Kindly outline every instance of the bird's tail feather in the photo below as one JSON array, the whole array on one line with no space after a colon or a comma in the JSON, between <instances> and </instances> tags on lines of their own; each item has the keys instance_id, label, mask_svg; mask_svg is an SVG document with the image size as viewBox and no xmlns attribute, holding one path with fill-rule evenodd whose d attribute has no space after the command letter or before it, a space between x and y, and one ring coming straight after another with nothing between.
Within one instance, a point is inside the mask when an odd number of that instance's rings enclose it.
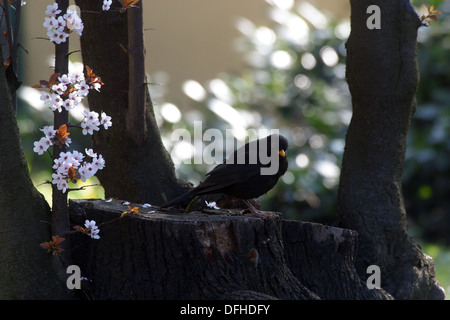
<instances>
[{"instance_id":1,"label":"bird's tail feather","mask_svg":"<svg viewBox=\"0 0 450 320\"><path fill-rule=\"evenodd\" d=\"M199 193L198 190L194 189L191 190L181 195L161 206L161 208L164 208L172 206L176 204L181 203L188 200L193 198L194 197Z\"/></svg>"}]
</instances>

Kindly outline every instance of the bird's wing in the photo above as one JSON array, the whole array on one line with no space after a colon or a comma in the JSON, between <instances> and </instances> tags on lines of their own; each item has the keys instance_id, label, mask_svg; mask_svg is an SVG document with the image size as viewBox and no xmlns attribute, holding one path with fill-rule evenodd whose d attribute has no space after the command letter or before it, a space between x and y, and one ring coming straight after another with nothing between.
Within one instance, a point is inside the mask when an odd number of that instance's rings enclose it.
<instances>
[{"instance_id":1,"label":"bird's wing","mask_svg":"<svg viewBox=\"0 0 450 320\"><path fill-rule=\"evenodd\" d=\"M161 206L163 208L171 206L175 204L180 203L199 195L217 192L221 192L221 190L233 184L245 181L254 176L259 174L259 167L256 165L228 164L220 164L206 174L207 178L196 187ZM245 165L245 171L243 169Z\"/></svg>"},{"instance_id":2,"label":"bird's wing","mask_svg":"<svg viewBox=\"0 0 450 320\"><path fill-rule=\"evenodd\" d=\"M200 193L207 193L215 191L219 191L224 188L236 183L244 182L251 178L260 175L260 165L254 164L220 164L206 174L207 178L202 182L199 185L196 189L201 189Z\"/></svg>"}]
</instances>

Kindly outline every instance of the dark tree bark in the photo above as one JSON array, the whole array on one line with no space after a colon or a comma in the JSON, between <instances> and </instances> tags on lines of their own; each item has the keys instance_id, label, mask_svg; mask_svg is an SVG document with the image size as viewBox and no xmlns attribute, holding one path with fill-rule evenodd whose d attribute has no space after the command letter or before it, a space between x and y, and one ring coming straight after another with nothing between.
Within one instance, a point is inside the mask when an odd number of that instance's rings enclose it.
<instances>
[{"instance_id":1,"label":"dark tree bark","mask_svg":"<svg viewBox=\"0 0 450 320\"><path fill-rule=\"evenodd\" d=\"M74 234L73 245L74 262L81 267L83 275L90 279L89 297L95 299L311 299L388 299L393 298L382 290L369 290L359 278L354 267L354 261L357 236L355 232L316 224L293 221L285 221L279 218L265 220L237 215L237 211L215 210L196 211L188 214L168 210L147 214L148 209L141 209L141 214L118 218L125 209L119 202L107 202L100 200L71 200L71 219L74 224L82 224L86 218L96 220L100 226L100 240L93 240L81 234Z\"/></svg>"},{"instance_id":2,"label":"dark tree bark","mask_svg":"<svg viewBox=\"0 0 450 320\"><path fill-rule=\"evenodd\" d=\"M84 64L90 66L105 84L99 94L93 92L88 96L90 109L99 113L103 111L112 117L113 126L106 131L101 131L94 135L93 144L96 151L103 155L106 161L106 168L97 174L105 190L106 197L112 197L138 202L148 202L152 204L162 204L180 194L184 191L177 181L172 160L163 145L155 119L152 104L142 70L144 51L143 44L136 44L136 39L143 30L128 31L129 26L139 27L143 24L135 21L128 23L127 18L142 19L138 12L139 8L130 8L120 14L117 9L118 2L114 2L111 11L101 13L101 2L86 0L77 0L76 4L81 8L84 30L81 40L82 55ZM130 32L133 36L133 41L129 44L128 39ZM129 99L136 96L135 104Z\"/></svg>"},{"instance_id":3,"label":"dark tree bark","mask_svg":"<svg viewBox=\"0 0 450 320\"><path fill-rule=\"evenodd\" d=\"M297 278L309 289L318 295L321 299L332 300L352 299L363 300L374 299L378 300L385 299L393 299L385 290L368 289L366 281L369 275L365 275L360 278L357 273L355 266L358 238L357 233L351 230L327 226L319 224L297 221L283 221L283 243L287 264Z\"/></svg>"},{"instance_id":4,"label":"dark tree bark","mask_svg":"<svg viewBox=\"0 0 450 320\"><path fill-rule=\"evenodd\" d=\"M407 233L406 215L401 188L407 134L411 119L416 107L415 93L419 78L417 68L416 45L417 30L421 24L418 17L408 0L394 0L379 1L375 3L381 8L381 29L369 29L365 23L369 15L365 12L374 1L362 0L351 0L351 33L347 43L347 78L352 97L353 115L347 134L338 197L338 215L341 226L357 231L359 236L358 259L358 270L361 275L365 274L368 265L378 265L381 270L382 287L398 299L441 299L445 296L435 277L433 260L423 253L420 247L411 240Z\"/></svg>"},{"instance_id":5,"label":"dark tree bark","mask_svg":"<svg viewBox=\"0 0 450 320\"><path fill-rule=\"evenodd\" d=\"M127 131L137 144L142 144L147 130L145 113L146 109L147 87L145 71L145 58L143 20L143 1L138 7L129 9L127 12L128 48L127 46L129 64L128 107L126 117L126 123Z\"/></svg>"},{"instance_id":6,"label":"dark tree bark","mask_svg":"<svg viewBox=\"0 0 450 320\"><path fill-rule=\"evenodd\" d=\"M0 8L2 21L4 20L5 30L1 30L6 32L7 48L9 49L5 52L5 58L2 54L3 61L8 61L9 63L8 67L6 70L6 77L10 91L11 99L14 111L17 112L17 98L16 93L22 82L18 78L18 58L19 36L21 9L21 1L17 1L14 3L8 3L8 5L3 4L1 10ZM12 17L11 13L15 13Z\"/></svg>"},{"instance_id":7,"label":"dark tree bark","mask_svg":"<svg viewBox=\"0 0 450 320\"><path fill-rule=\"evenodd\" d=\"M52 267L52 257L38 245L51 239L50 226L50 209L45 199L35 188L31 180L21 145L19 132L5 76L3 62L0 66L0 126L1 130L0 139L0 174L1 178L0 186L0 299L63 299L65 294L65 283L59 281ZM2 55L0 47L0 57Z\"/></svg>"}]
</instances>

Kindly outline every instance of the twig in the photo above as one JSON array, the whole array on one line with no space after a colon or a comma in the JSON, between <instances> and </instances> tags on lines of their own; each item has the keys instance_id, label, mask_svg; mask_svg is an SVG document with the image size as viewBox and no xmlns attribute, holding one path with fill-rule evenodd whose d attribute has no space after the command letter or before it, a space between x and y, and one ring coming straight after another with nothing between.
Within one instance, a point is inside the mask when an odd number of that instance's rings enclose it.
<instances>
[{"instance_id":1,"label":"twig","mask_svg":"<svg viewBox=\"0 0 450 320\"><path fill-rule=\"evenodd\" d=\"M81 52L81 50L75 50L70 52L66 55L69 56L74 53Z\"/></svg>"},{"instance_id":2,"label":"twig","mask_svg":"<svg viewBox=\"0 0 450 320\"><path fill-rule=\"evenodd\" d=\"M13 46L11 50L11 56L12 56L16 57L15 58L13 67L15 68L12 70L16 71L17 69L18 58L17 53L18 55L19 37L20 20L21 14L21 2L22 1L18 0L15 5L15 9L16 13L14 25Z\"/></svg>"},{"instance_id":3,"label":"twig","mask_svg":"<svg viewBox=\"0 0 450 320\"><path fill-rule=\"evenodd\" d=\"M73 191L78 191L85 190L85 188L89 187L100 186L100 184L92 184L90 185L85 185L78 188L71 188L67 189L68 192Z\"/></svg>"},{"instance_id":4,"label":"twig","mask_svg":"<svg viewBox=\"0 0 450 320\"><path fill-rule=\"evenodd\" d=\"M28 54L29 54L28 50L20 43L18 45L21 49L22 47L22 51L23 49L25 53Z\"/></svg>"},{"instance_id":5,"label":"twig","mask_svg":"<svg viewBox=\"0 0 450 320\"><path fill-rule=\"evenodd\" d=\"M45 184L50 184L51 186L51 182L47 180L37 185L36 187L38 187Z\"/></svg>"},{"instance_id":6,"label":"twig","mask_svg":"<svg viewBox=\"0 0 450 320\"><path fill-rule=\"evenodd\" d=\"M30 39L35 40L33 39L45 40L50 41L50 38L40 37L34 37Z\"/></svg>"}]
</instances>

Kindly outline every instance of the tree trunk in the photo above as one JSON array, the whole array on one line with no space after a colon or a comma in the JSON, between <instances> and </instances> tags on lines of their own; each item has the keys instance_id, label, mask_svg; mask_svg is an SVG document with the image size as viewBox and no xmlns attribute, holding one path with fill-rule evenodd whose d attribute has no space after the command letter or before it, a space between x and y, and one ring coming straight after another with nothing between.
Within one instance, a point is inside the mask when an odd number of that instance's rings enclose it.
<instances>
[{"instance_id":1,"label":"tree trunk","mask_svg":"<svg viewBox=\"0 0 450 320\"><path fill-rule=\"evenodd\" d=\"M74 224L83 224L85 219L96 220L100 227L100 240L93 240L82 234L73 234L73 262L80 266L83 276L87 277L91 286L88 295L94 299L306 299L390 299L390 295L382 290L369 290L357 276L354 266L356 235L353 231L294 221L285 221L280 218L266 220L238 215L237 211L217 210L198 211L187 214L168 209L148 214L149 209L140 209L141 214L118 218L126 208L117 201L107 202L100 200L75 200L70 202L71 219Z\"/></svg>"},{"instance_id":2,"label":"tree trunk","mask_svg":"<svg viewBox=\"0 0 450 320\"><path fill-rule=\"evenodd\" d=\"M68 209L68 193L57 189L57 184L52 184L52 235L57 235L63 237L66 233L70 231L70 227ZM55 73L68 74L69 52L69 37L66 41L59 44L54 44L50 42L49 44L55 46ZM70 252L70 239L66 238L64 242L60 243L63 250L61 253L61 263L60 267L65 273L67 266L71 265ZM61 112L54 111L54 128L57 129L62 125L68 125L69 112L63 108L62 108ZM53 150L52 161L59 158L61 153L67 151L67 148L65 144L61 145L53 144ZM67 11L69 4L69 0L57 0L58 8L62 11L60 15L62 15ZM55 168L52 172L56 172Z\"/></svg>"},{"instance_id":3,"label":"tree trunk","mask_svg":"<svg viewBox=\"0 0 450 320\"><path fill-rule=\"evenodd\" d=\"M416 298L443 299L443 291L435 279L434 266L432 259L424 254L418 245L411 240L407 233L406 215L401 188L407 134L411 119L416 107L415 100L415 93L418 82L416 47L417 30L421 23L408 0L382 1L376 4L381 8L381 29L369 29L365 23L369 16L365 11L374 1L362 0L351 0L351 33L347 43L347 78L352 97L353 115L347 134L338 195L338 216L341 226L357 231L359 236L358 257L358 270L360 275L365 274L368 265L378 265L381 270L382 287L398 299L412 299Z\"/></svg>"},{"instance_id":4,"label":"tree trunk","mask_svg":"<svg viewBox=\"0 0 450 320\"><path fill-rule=\"evenodd\" d=\"M0 64L0 126L1 130L0 141L0 202L0 299L63 299L65 294L65 284L59 281L52 267L52 257L38 245L51 239L50 226L50 209L45 199L33 186L21 145L19 132L5 76L4 65Z\"/></svg>"},{"instance_id":5,"label":"tree trunk","mask_svg":"<svg viewBox=\"0 0 450 320\"><path fill-rule=\"evenodd\" d=\"M101 131L95 134L93 140L94 150L104 156L106 163L106 168L97 174L105 190L106 197L113 197L142 203L161 204L184 192L176 178L173 164L170 156L163 146L154 115L152 103L144 79L137 74L131 73L130 66L135 67L140 65L136 59L143 58L143 43L140 48L134 41L130 49L128 41L128 26L127 19L129 15L137 15L130 12L138 8L130 8L124 13L120 13L116 10L118 3L114 2L110 12L101 12L101 2L85 0L77 0L76 4L80 6L84 25L84 31L81 40L82 55L84 64L90 66L102 79L105 84L100 93L93 92L88 96L90 109L99 113L103 111L112 117L113 126L106 131ZM136 103L146 103L144 110L138 105L133 105L129 100L129 93L139 98ZM130 83L139 86L139 90L130 91L129 87ZM142 99L142 91L146 95L146 99ZM142 136L137 138L136 131ZM129 64L129 56L133 60ZM133 34L138 34L141 29ZM136 120L141 116L141 121Z\"/></svg>"}]
</instances>

